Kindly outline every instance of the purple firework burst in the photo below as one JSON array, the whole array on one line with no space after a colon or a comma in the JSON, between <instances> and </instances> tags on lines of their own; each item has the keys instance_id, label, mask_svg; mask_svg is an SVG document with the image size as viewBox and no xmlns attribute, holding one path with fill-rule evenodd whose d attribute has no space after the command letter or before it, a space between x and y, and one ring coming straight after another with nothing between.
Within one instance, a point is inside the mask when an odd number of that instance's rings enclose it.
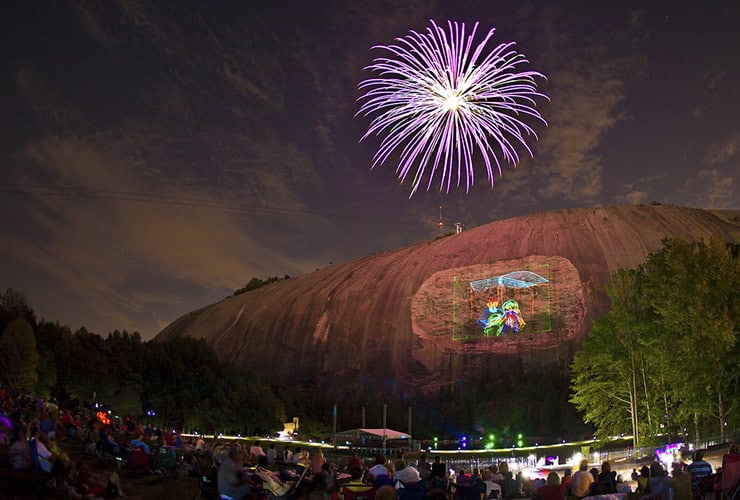
<instances>
[{"instance_id":1,"label":"purple firework burst","mask_svg":"<svg viewBox=\"0 0 740 500\"><path fill-rule=\"evenodd\" d=\"M373 134L382 136L381 144L374 157L372 168L385 163L394 151L399 151L400 159L396 171L402 183L410 172L414 170L412 197L428 173L427 190L431 187L437 170L441 167L440 189L449 192L455 170L458 187L464 175L467 193L474 182L473 155L480 151L492 188L494 184L494 163L501 176L500 155L515 166L520 159L514 144L519 143L532 155L524 135L537 137L536 133L523 119L530 117L547 124L535 107L535 97L548 98L545 94L538 92L535 78L546 78L541 73L533 71L516 72L517 67L529 61L513 49L514 42L499 45L491 51L485 50L496 29L491 29L481 43L473 47L478 22L467 36L464 23L448 21L448 33L433 21L425 34L412 31L406 37L396 38L396 44L372 47L390 52L392 56L375 58L372 64L365 68L377 73L376 77L364 80L358 86L363 92L359 114L374 117L362 140Z\"/></svg>"}]
</instances>

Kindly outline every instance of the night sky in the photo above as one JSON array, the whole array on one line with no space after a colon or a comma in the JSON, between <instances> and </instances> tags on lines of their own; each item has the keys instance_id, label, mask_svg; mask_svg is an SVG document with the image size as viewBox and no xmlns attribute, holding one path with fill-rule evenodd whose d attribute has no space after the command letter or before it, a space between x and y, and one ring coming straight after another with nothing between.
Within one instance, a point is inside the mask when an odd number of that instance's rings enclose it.
<instances>
[{"instance_id":1,"label":"night sky","mask_svg":"<svg viewBox=\"0 0 740 500\"><path fill-rule=\"evenodd\" d=\"M447 229L456 221L470 228L503 218L561 208L657 202L706 208L740 208L740 119L740 3L736 1L412 1L290 1L64 2L18 0L5 3L0 22L0 159L0 287L24 291L38 316L105 335L115 329L137 330L148 340L176 317L226 297L253 277L296 276L337 263L436 238L440 204ZM526 156L516 168L507 164L491 190L481 164L472 190L418 192L409 200L410 184L397 182L394 163L370 170L378 138L358 142L371 120L357 114L358 82L373 75L364 69L379 53L370 47L427 27L430 20L480 21L478 41L490 27L497 30L491 46L511 41L548 80L537 82L552 101L537 104L549 127L533 122L540 139L530 141L535 159Z\"/></svg>"}]
</instances>

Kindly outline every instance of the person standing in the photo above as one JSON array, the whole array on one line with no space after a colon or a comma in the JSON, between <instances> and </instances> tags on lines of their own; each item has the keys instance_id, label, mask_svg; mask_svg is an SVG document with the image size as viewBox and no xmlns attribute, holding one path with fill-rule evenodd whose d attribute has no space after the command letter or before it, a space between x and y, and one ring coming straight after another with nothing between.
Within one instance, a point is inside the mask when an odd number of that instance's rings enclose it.
<instances>
[{"instance_id":1,"label":"person standing","mask_svg":"<svg viewBox=\"0 0 740 500\"><path fill-rule=\"evenodd\" d=\"M283 452L283 463L286 464L292 464L293 462L293 453L289 446L285 445Z\"/></svg>"},{"instance_id":2,"label":"person standing","mask_svg":"<svg viewBox=\"0 0 740 500\"><path fill-rule=\"evenodd\" d=\"M276 463L277 459L277 451L274 443L271 443L268 448L266 452L267 464L269 465L273 465Z\"/></svg>"},{"instance_id":3,"label":"person standing","mask_svg":"<svg viewBox=\"0 0 740 500\"><path fill-rule=\"evenodd\" d=\"M650 494L652 495L653 500L670 500L672 494L670 490L671 486L671 482L666 473L662 465L658 462L653 462L650 467L650 475L651 477L649 481Z\"/></svg>"},{"instance_id":4,"label":"person standing","mask_svg":"<svg viewBox=\"0 0 740 500\"><path fill-rule=\"evenodd\" d=\"M417 469L422 480L424 480L427 484L430 480L431 476L431 464L427 460L426 456L423 452L419 458Z\"/></svg>"},{"instance_id":5,"label":"person standing","mask_svg":"<svg viewBox=\"0 0 740 500\"><path fill-rule=\"evenodd\" d=\"M259 441L255 441L253 445L251 446L249 451L250 455L250 460L252 464L257 464L260 456L264 456L266 455Z\"/></svg>"},{"instance_id":6,"label":"person standing","mask_svg":"<svg viewBox=\"0 0 740 500\"><path fill-rule=\"evenodd\" d=\"M680 462L674 462L672 465L672 477L670 480L670 486L673 491L673 500L691 500L693 495L692 496L691 475L683 470Z\"/></svg>"},{"instance_id":7,"label":"person standing","mask_svg":"<svg viewBox=\"0 0 740 500\"><path fill-rule=\"evenodd\" d=\"M315 454L311 458L311 470L314 475L318 474L322 474L323 466L327 461L324 456L322 448L318 448Z\"/></svg>"},{"instance_id":8,"label":"person standing","mask_svg":"<svg viewBox=\"0 0 740 500\"><path fill-rule=\"evenodd\" d=\"M449 472L445 463L441 462L441 458L438 454L437 456L435 456L433 464L431 466L431 480L433 488L446 488L446 484Z\"/></svg>"}]
</instances>

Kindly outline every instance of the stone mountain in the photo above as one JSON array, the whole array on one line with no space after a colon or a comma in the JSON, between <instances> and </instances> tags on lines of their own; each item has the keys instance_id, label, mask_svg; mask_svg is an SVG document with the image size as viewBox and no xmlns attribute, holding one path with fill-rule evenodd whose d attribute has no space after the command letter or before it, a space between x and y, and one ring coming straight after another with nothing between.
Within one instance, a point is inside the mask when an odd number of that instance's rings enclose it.
<instances>
[{"instance_id":1,"label":"stone mountain","mask_svg":"<svg viewBox=\"0 0 740 500\"><path fill-rule=\"evenodd\" d=\"M157 336L157 340L189 336L206 339L222 360L269 376L277 384L299 384L338 401L356 401L358 397L389 398L406 402L423 395L485 386L492 381L512 381L522 377L554 377L566 385L559 398L567 400L567 368L594 318L608 311L609 301L603 289L611 274L620 268L635 268L669 236L699 241L717 235L731 242L740 241L740 211L714 211L674 206L653 205L561 210L496 221L454 235L336 265L223 300L177 319ZM498 309L508 300L515 300L523 323L515 333L511 327L498 336L502 323L487 334L483 329L490 302Z\"/></svg>"}]
</instances>

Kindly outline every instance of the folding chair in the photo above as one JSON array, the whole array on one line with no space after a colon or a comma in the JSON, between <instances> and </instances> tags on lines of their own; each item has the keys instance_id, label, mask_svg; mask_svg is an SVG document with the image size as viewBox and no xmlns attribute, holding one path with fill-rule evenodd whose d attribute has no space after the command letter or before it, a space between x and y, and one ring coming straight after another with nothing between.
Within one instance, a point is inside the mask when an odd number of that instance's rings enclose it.
<instances>
[{"instance_id":1,"label":"folding chair","mask_svg":"<svg viewBox=\"0 0 740 500\"><path fill-rule=\"evenodd\" d=\"M151 459L149 454L145 453L143 449L135 447L131 449L131 453L127 461L126 467L137 473L146 474L150 473L150 465Z\"/></svg>"}]
</instances>

